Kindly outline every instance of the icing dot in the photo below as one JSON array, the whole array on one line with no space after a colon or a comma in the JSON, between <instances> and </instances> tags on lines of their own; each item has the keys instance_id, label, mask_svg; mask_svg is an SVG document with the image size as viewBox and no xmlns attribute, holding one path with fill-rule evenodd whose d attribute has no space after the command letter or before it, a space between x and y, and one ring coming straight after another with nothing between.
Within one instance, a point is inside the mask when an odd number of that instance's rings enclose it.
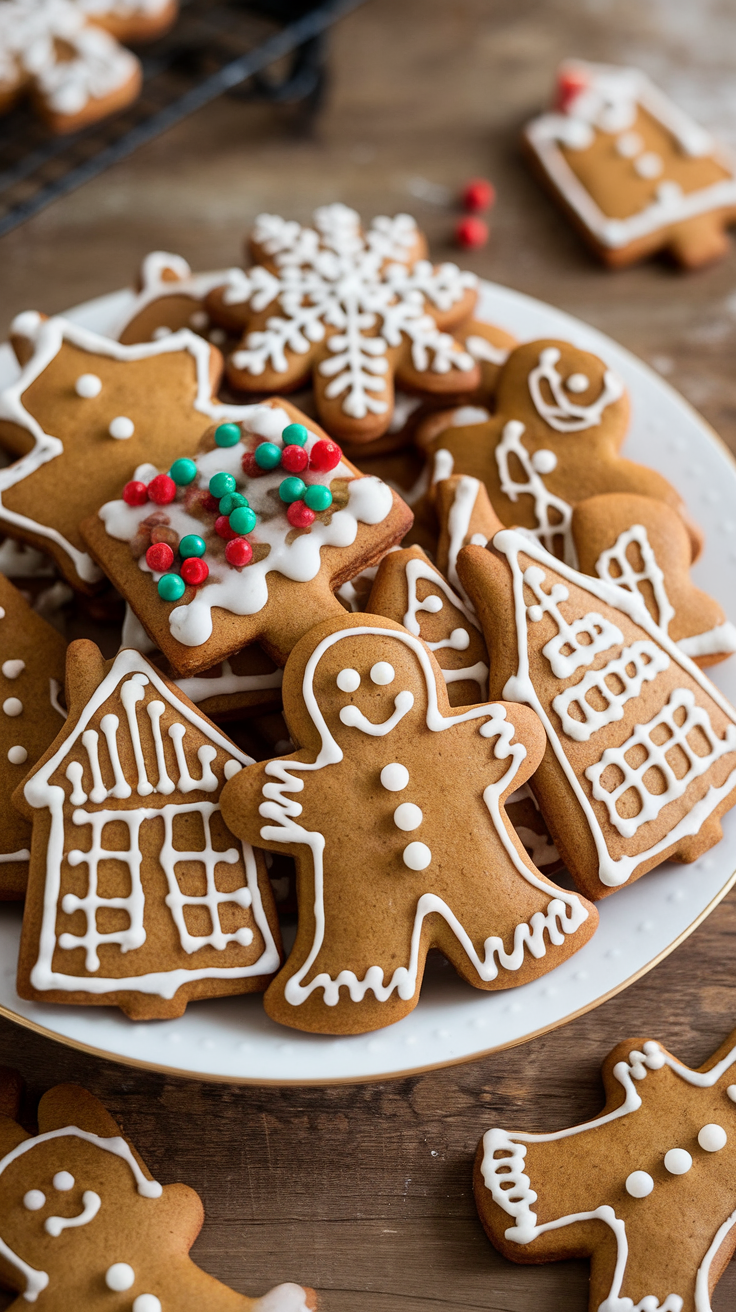
<instances>
[{"instance_id":1,"label":"icing dot","mask_svg":"<svg viewBox=\"0 0 736 1312\"><path fill-rule=\"evenodd\" d=\"M394 812L394 821L397 827L403 831L411 831L419 827L423 820L423 814L419 806L406 802L399 805Z\"/></svg>"},{"instance_id":2,"label":"icing dot","mask_svg":"<svg viewBox=\"0 0 736 1312\"><path fill-rule=\"evenodd\" d=\"M14 660L6 660L2 665L2 674L9 679L15 679L22 673L25 668L25 661L16 659Z\"/></svg>"},{"instance_id":3,"label":"icing dot","mask_svg":"<svg viewBox=\"0 0 736 1312\"><path fill-rule=\"evenodd\" d=\"M162 1306L160 1301L156 1295L145 1293L136 1297L132 1306L131 1312L162 1312Z\"/></svg>"},{"instance_id":4,"label":"icing dot","mask_svg":"<svg viewBox=\"0 0 736 1312\"><path fill-rule=\"evenodd\" d=\"M7 758L10 763L18 765L26 762L28 754L27 751L22 745L15 745L8 749Z\"/></svg>"},{"instance_id":5,"label":"icing dot","mask_svg":"<svg viewBox=\"0 0 736 1312\"><path fill-rule=\"evenodd\" d=\"M391 683L395 677L395 672L393 667L387 662L383 661L379 661L370 669L370 677L373 683L380 686L387 685Z\"/></svg>"},{"instance_id":6,"label":"icing dot","mask_svg":"<svg viewBox=\"0 0 736 1312\"><path fill-rule=\"evenodd\" d=\"M156 341L161 340L172 333L172 329L164 324L154 329L152 336L152 340Z\"/></svg>"},{"instance_id":7,"label":"icing dot","mask_svg":"<svg viewBox=\"0 0 736 1312\"><path fill-rule=\"evenodd\" d=\"M531 464L534 471L540 474L547 474L552 472L556 467L558 462L555 453L545 448L534 453L531 458ZM568 387L570 387L570 380L568 380Z\"/></svg>"},{"instance_id":8,"label":"icing dot","mask_svg":"<svg viewBox=\"0 0 736 1312\"><path fill-rule=\"evenodd\" d=\"M685 1149L675 1148L670 1150L665 1154L664 1161L665 1170L674 1175L682 1175L688 1172L692 1165L692 1157Z\"/></svg>"},{"instance_id":9,"label":"icing dot","mask_svg":"<svg viewBox=\"0 0 736 1312\"><path fill-rule=\"evenodd\" d=\"M640 134L632 131L624 133L617 138L615 145L616 150L619 156L623 158L633 158L641 152L644 146L644 141Z\"/></svg>"},{"instance_id":10,"label":"icing dot","mask_svg":"<svg viewBox=\"0 0 736 1312\"><path fill-rule=\"evenodd\" d=\"M411 843L404 849L403 857L404 864L410 869L414 871L420 871L426 869L429 865L432 859L432 855L431 851L427 845L416 841Z\"/></svg>"},{"instance_id":11,"label":"icing dot","mask_svg":"<svg viewBox=\"0 0 736 1312\"><path fill-rule=\"evenodd\" d=\"M347 668L339 672L336 679L337 686L341 691L349 693L356 691L360 685L361 679L359 674L355 669Z\"/></svg>"},{"instance_id":12,"label":"icing dot","mask_svg":"<svg viewBox=\"0 0 736 1312\"><path fill-rule=\"evenodd\" d=\"M2 705L3 712L10 717L15 717L21 714L23 710L23 702L16 697L6 698Z\"/></svg>"},{"instance_id":13,"label":"icing dot","mask_svg":"<svg viewBox=\"0 0 736 1312\"><path fill-rule=\"evenodd\" d=\"M716 1152L721 1150L725 1146L728 1137L726 1132L723 1127L715 1123L709 1123L702 1127L698 1134L698 1142L701 1148L708 1152Z\"/></svg>"},{"instance_id":14,"label":"icing dot","mask_svg":"<svg viewBox=\"0 0 736 1312\"><path fill-rule=\"evenodd\" d=\"M209 317L205 310L196 310L190 315L189 322L190 327L196 330L207 328L209 321Z\"/></svg>"},{"instance_id":15,"label":"icing dot","mask_svg":"<svg viewBox=\"0 0 736 1312\"><path fill-rule=\"evenodd\" d=\"M668 180L660 183L657 188L657 198L661 204L665 205L675 203L682 197L682 188L679 183L674 180Z\"/></svg>"},{"instance_id":16,"label":"icing dot","mask_svg":"<svg viewBox=\"0 0 736 1312\"><path fill-rule=\"evenodd\" d=\"M44 1206L46 1199L44 1193L37 1189L32 1189L25 1194L23 1198L23 1203L27 1210L32 1211L36 1211Z\"/></svg>"},{"instance_id":17,"label":"icing dot","mask_svg":"<svg viewBox=\"0 0 736 1312\"><path fill-rule=\"evenodd\" d=\"M470 636L467 630L462 628L456 628L451 632L449 640L450 647L454 650L459 651L464 651L470 646Z\"/></svg>"},{"instance_id":18,"label":"icing dot","mask_svg":"<svg viewBox=\"0 0 736 1312\"><path fill-rule=\"evenodd\" d=\"M89 373L78 377L75 384L75 391L78 396L85 399L91 399L99 395L102 389L102 383L100 378L96 375Z\"/></svg>"},{"instance_id":19,"label":"icing dot","mask_svg":"<svg viewBox=\"0 0 736 1312\"><path fill-rule=\"evenodd\" d=\"M731 1101L736 1102L736 1084L732 1084L727 1087L726 1092L727 1095Z\"/></svg>"},{"instance_id":20,"label":"icing dot","mask_svg":"<svg viewBox=\"0 0 736 1312\"><path fill-rule=\"evenodd\" d=\"M399 763L390 763L381 769L380 778L381 785L388 791L397 792L402 790L408 785L410 777L408 769L403 765ZM730 1086L734 1089L735 1101L736 1099L736 1086Z\"/></svg>"},{"instance_id":21,"label":"icing dot","mask_svg":"<svg viewBox=\"0 0 736 1312\"><path fill-rule=\"evenodd\" d=\"M442 608L443 603L441 598L435 594L429 594L421 603L421 609L429 613L438 613Z\"/></svg>"},{"instance_id":22,"label":"icing dot","mask_svg":"<svg viewBox=\"0 0 736 1312\"><path fill-rule=\"evenodd\" d=\"M583 392L590 386L590 381L588 377L582 373L574 373L567 378L565 385L568 391L578 394Z\"/></svg>"},{"instance_id":23,"label":"icing dot","mask_svg":"<svg viewBox=\"0 0 736 1312\"><path fill-rule=\"evenodd\" d=\"M663 162L660 156L654 152L645 152L634 161L634 169L638 176L644 179L653 179L659 176L662 172L664 167Z\"/></svg>"},{"instance_id":24,"label":"icing dot","mask_svg":"<svg viewBox=\"0 0 736 1312\"><path fill-rule=\"evenodd\" d=\"M235 760L228 760L224 766L224 777L229 780L242 770L242 766L241 763Z\"/></svg>"},{"instance_id":25,"label":"icing dot","mask_svg":"<svg viewBox=\"0 0 736 1312\"><path fill-rule=\"evenodd\" d=\"M133 434L135 426L133 422L130 418L123 416L117 416L110 422L108 430L111 437L121 440L130 438Z\"/></svg>"},{"instance_id":26,"label":"icing dot","mask_svg":"<svg viewBox=\"0 0 736 1312\"><path fill-rule=\"evenodd\" d=\"M0 607L0 619L4 618L5 616L5 611L3 607Z\"/></svg>"},{"instance_id":27,"label":"icing dot","mask_svg":"<svg viewBox=\"0 0 736 1312\"><path fill-rule=\"evenodd\" d=\"M128 1263L118 1262L110 1266L105 1273L105 1282L108 1288L114 1292L122 1292L131 1288L135 1281L135 1273L132 1267Z\"/></svg>"},{"instance_id":28,"label":"icing dot","mask_svg":"<svg viewBox=\"0 0 736 1312\"><path fill-rule=\"evenodd\" d=\"M52 1181L54 1187L57 1191L66 1192L70 1190L74 1187L75 1181L74 1177L67 1171L60 1171L55 1174Z\"/></svg>"},{"instance_id":29,"label":"icing dot","mask_svg":"<svg viewBox=\"0 0 736 1312\"><path fill-rule=\"evenodd\" d=\"M646 1172L642 1170L638 1170L631 1173L627 1178L625 1182L625 1187L628 1194L634 1198L643 1198L649 1195L652 1191L654 1186L654 1182L651 1176Z\"/></svg>"}]
</instances>

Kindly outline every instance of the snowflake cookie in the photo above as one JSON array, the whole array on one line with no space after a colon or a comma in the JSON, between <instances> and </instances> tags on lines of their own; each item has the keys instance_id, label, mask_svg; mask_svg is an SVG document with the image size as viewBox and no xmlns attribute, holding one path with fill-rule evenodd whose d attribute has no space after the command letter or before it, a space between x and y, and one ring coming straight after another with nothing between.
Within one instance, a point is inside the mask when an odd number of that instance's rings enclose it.
<instances>
[{"instance_id":1,"label":"snowflake cookie","mask_svg":"<svg viewBox=\"0 0 736 1312\"><path fill-rule=\"evenodd\" d=\"M258 217L251 235L250 254L256 262L248 271L232 270L222 286L208 295L205 303L213 319L228 330L243 333L242 343L227 361L228 379L234 387L249 391L292 391L313 378L319 416L331 434L344 441L367 443L387 431L392 418L395 382L408 391L455 395L474 390L481 382L481 369L475 358L451 335L470 319L476 300L476 277L449 263L434 267L426 258L426 243L411 216L378 217L364 233L357 212L335 203L315 211L313 229L268 213Z\"/></svg>"},{"instance_id":2,"label":"snowflake cookie","mask_svg":"<svg viewBox=\"0 0 736 1312\"><path fill-rule=\"evenodd\" d=\"M489 1239L504 1256L520 1263L540 1263L585 1255L591 1261L589 1310L597 1312L710 1312L712 1292L736 1245L736 1033L701 1068L692 1070L654 1040L629 1039L612 1050L602 1068L607 1101L601 1113L586 1123L547 1133L515 1132L493 1127L483 1135L476 1158L474 1184L477 1208Z\"/></svg>"},{"instance_id":3,"label":"snowflake cookie","mask_svg":"<svg viewBox=\"0 0 736 1312\"><path fill-rule=\"evenodd\" d=\"M452 711L442 673L426 643L395 622L378 616L343 614L311 629L293 651L284 671L284 712L295 750L288 756L256 764L228 782L222 796L223 815L233 831L267 849L292 855L296 861L299 921L296 941L286 964L265 995L265 1009L274 1019L298 1029L326 1033L360 1033L389 1025L409 1013L418 1002L428 949L437 946L467 982L482 991L513 987L544 975L589 940L598 921L592 904L547 880L531 863L504 810L505 803L538 766L545 744L538 718L525 707L486 702Z\"/></svg>"},{"instance_id":4,"label":"snowflake cookie","mask_svg":"<svg viewBox=\"0 0 736 1312\"><path fill-rule=\"evenodd\" d=\"M59 1085L43 1095L38 1108L38 1133L34 1135L16 1121L17 1108L0 1116L0 1226L4 1284L18 1291L17 1309L35 1303L46 1312L114 1308L132 1312L248 1312L309 1312L317 1306L314 1291L292 1283L277 1286L261 1298L250 1298L227 1287L195 1265L188 1254L205 1218L200 1198L188 1185L157 1183L115 1120L92 1094L75 1085ZM10 1071L0 1085L0 1108L19 1102L15 1075Z\"/></svg>"}]
</instances>

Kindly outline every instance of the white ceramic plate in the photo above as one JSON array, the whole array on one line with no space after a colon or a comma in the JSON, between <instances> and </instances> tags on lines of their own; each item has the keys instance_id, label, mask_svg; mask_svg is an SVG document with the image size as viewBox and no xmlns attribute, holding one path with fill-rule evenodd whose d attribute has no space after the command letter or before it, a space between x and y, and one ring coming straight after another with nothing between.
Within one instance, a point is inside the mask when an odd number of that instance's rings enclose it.
<instances>
[{"instance_id":1,"label":"white ceramic plate","mask_svg":"<svg viewBox=\"0 0 736 1312\"><path fill-rule=\"evenodd\" d=\"M196 1077L253 1083L320 1084L390 1077L462 1061L523 1041L594 1007L644 974L693 930L725 894L735 878L736 810L725 816L723 841L691 866L665 865L600 904L600 927L590 943L544 978L516 989L485 995L463 983L449 966L431 956L419 1005L409 1017L372 1035L338 1038L303 1035L270 1022L257 995L191 1004L183 1018L134 1024L115 1009L65 1007L20 1001L13 985L22 913L18 906L0 906L0 1013L66 1043L113 1059ZM631 394L633 416L626 454L661 471L674 483L708 533L707 547L693 577L732 612L736 593L736 463L702 418L658 375L602 333L552 307L499 285L483 284L481 316L522 338L561 337L603 357L622 377ZM113 332L133 295L124 290L71 310L69 318L100 332ZM714 669L714 680L736 702L736 657ZM0 346L0 385L6 385L17 371L9 346Z\"/></svg>"}]
</instances>

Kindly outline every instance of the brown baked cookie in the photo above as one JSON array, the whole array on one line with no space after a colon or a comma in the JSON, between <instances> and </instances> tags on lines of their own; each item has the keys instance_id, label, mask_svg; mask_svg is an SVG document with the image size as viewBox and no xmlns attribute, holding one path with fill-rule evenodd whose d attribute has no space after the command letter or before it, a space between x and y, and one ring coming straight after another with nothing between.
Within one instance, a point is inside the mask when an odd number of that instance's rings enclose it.
<instances>
[{"instance_id":1,"label":"brown baked cookie","mask_svg":"<svg viewBox=\"0 0 736 1312\"><path fill-rule=\"evenodd\" d=\"M484 991L520 985L547 972L590 938L598 921L594 907L546 880L531 864L504 812L504 801L534 770L544 749L541 727L529 709L484 703L452 715L441 670L423 642L392 621L372 615L342 615L314 627L293 650L284 674L284 712L295 750L286 757L252 766L223 790L223 815L234 830L268 848L296 857L299 919L296 941L285 966L264 997L269 1016L298 1030L357 1034L393 1023L417 1006L427 950L437 946L467 982Z\"/></svg>"},{"instance_id":2,"label":"brown baked cookie","mask_svg":"<svg viewBox=\"0 0 736 1312\"><path fill-rule=\"evenodd\" d=\"M482 623L490 654L490 694L533 706L544 723L548 740L544 757L531 785L560 854L582 893L599 899L668 859L693 861L721 838L720 817L736 802L736 712L719 691L652 620L641 596L564 566L525 534L503 529L486 548L465 546L458 557L458 573Z\"/></svg>"},{"instance_id":3,"label":"brown baked cookie","mask_svg":"<svg viewBox=\"0 0 736 1312\"><path fill-rule=\"evenodd\" d=\"M472 608L472 603L464 590L457 571L457 558L461 549L470 544L484 546L503 526L490 503L485 487L480 481L467 475L452 475L435 483L433 490L435 508L439 525L437 552L438 565L468 606Z\"/></svg>"},{"instance_id":4,"label":"brown baked cookie","mask_svg":"<svg viewBox=\"0 0 736 1312\"><path fill-rule=\"evenodd\" d=\"M0 392L0 443L17 460L0 471L0 529L50 553L75 588L90 591L103 577L84 548L78 523L118 493L144 459L166 468L175 458L189 456L212 421L247 420L261 410L255 406L224 407L214 399L223 368L220 352L187 329L157 341L126 346L58 317L49 320L34 312L25 312L14 319L10 336L23 367L20 378Z\"/></svg>"},{"instance_id":5,"label":"brown baked cookie","mask_svg":"<svg viewBox=\"0 0 736 1312\"><path fill-rule=\"evenodd\" d=\"M701 668L716 663L736 650L736 627L728 621L718 602L693 584L690 578L691 551L689 538L680 516L662 501L630 494L605 494L579 503L573 512L572 532L581 571L618 584L642 596L653 619Z\"/></svg>"},{"instance_id":6,"label":"brown baked cookie","mask_svg":"<svg viewBox=\"0 0 736 1312\"><path fill-rule=\"evenodd\" d=\"M732 1034L707 1063L693 1071L655 1041L636 1038L617 1044L602 1066L606 1102L601 1114L580 1125L547 1133L516 1132L494 1127L483 1136L475 1159L474 1187L479 1216L491 1242L507 1259L534 1264L574 1257L590 1258L589 1312L710 1312L712 1291L736 1248L736 1034Z\"/></svg>"},{"instance_id":7,"label":"brown baked cookie","mask_svg":"<svg viewBox=\"0 0 736 1312\"><path fill-rule=\"evenodd\" d=\"M179 7L178 0L77 0L78 7L88 16L89 20L109 33L119 41L135 45L156 39L165 33L176 19Z\"/></svg>"},{"instance_id":8,"label":"brown baked cookie","mask_svg":"<svg viewBox=\"0 0 736 1312\"><path fill-rule=\"evenodd\" d=\"M82 534L92 553L129 602L147 632L179 676L197 676L257 640L281 666L299 637L319 619L342 610L332 590L375 562L404 535L412 520L410 509L378 478L361 476L322 431L286 401L275 400L250 408L247 423L227 422L205 432L196 459L177 458L167 475L151 465L139 466L120 500L110 501L82 524Z\"/></svg>"},{"instance_id":9,"label":"brown baked cookie","mask_svg":"<svg viewBox=\"0 0 736 1312\"><path fill-rule=\"evenodd\" d=\"M559 70L555 111L540 116L526 127L523 138L526 154L539 178L553 194L596 254L610 267L622 267L664 249L684 268L695 268L723 255L729 247L724 228L736 220L736 175L732 161L703 128L672 102L638 69L566 60Z\"/></svg>"},{"instance_id":10,"label":"brown baked cookie","mask_svg":"<svg viewBox=\"0 0 736 1312\"><path fill-rule=\"evenodd\" d=\"M422 639L433 653L447 686L448 700L452 707L471 705L486 697L488 682L488 654L477 618L418 546L386 554L378 569L365 612L386 617L402 624L411 634Z\"/></svg>"},{"instance_id":11,"label":"brown baked cookie","mask_svg":"<svg viewBox=\"0 0 736 1312\"><path fill-rule=\"evenodd\" d=\"M460 335L460 339L464 348L480 366L481 378L478 388L467 398L468 402L476 401L488 403L492 402L502 367L506 364L509 354L518 344L518 340L511 334L497 326L475 318L468 324Z\"/></svg>"},{"instance_id":12,"label":"brown baked cookie","mask_svg":"<svg viewBox=\"0 0 736 1312\"><path fill-rule=\"evenodd\" d=\"M0 575L0 753L0 795L5 800L0 812L0 900L23 898L27 882L31 829L27 820L10 803L9 796L46 750L62 727L66 712L60 698L63 694L66 645L64 638L33 610L8 580Z\"/></svg>"},{"instance_id":13,"label":"brown baked cookie","mask_svg":"<svg viewBox=\"0 0 736 1312\"><path fill-rule=\"evenodd\" d=\"M183 328L189 328L221 348L227 345L227 335L223 329L213 326L204 304L205 297L214 287L219 286L228 275L228 270L195 274L183 257L167 252L155 251L148 254L142 262L135 300L126 312L124 321L115 334L120 343L129 344L157 340Z\"/></svg>"},{"instance_id":14,"label":"brown baked cookie","mask_svg":"<svg viewBox=\"0 0 736 1312\"><path fill-rule=\"evenodd\" d=\"M242 345L228 358L227 375L233 387L247 391L293 391L313 378L318 418L337 439L368 444L388 429L394 405L394 384L410 392L458 395L479 386L480 367L452 335L470 318L477 298L475 276L450 263L433 267L426 258L426 241L411 216L379 217L363 232L358 213L337 203L316 210L313 229L268 213L258 216L249 240L249 254L255 263L248 271L231 270L226 282L207 296L206 305L214 321L230 332L242 332Z\"/></svg>"},{"instance_id":15,"label":"brown baked cookie","mask_svg":"<svg viewBox=\"0 0 736 1312\"><path fill-rule=\"evenodd\" d=\"M223 822L219 801L224 782L251 761L140 654L127 648L106 663L93 643L82 639L70 645L67 666L69 717L63 730L14 795L14 802L33 826L29 879L18 967L18 993L26 999L86 1005L117 1005L133 1020L179 1016L191 1000L263 990L280 963L280 935L270 888L260 854L235 841Z\"/></svg>"},{"instance_id":16,"label":"brown baked cookie","mask_svg":"<svg viewBox=\"0 0 736 1312\"><path fill-rule=\"evenodd\" d=\"M508 817L533 864L546 875L551 876L563 868L563 864L535 798L528 784L524 784L507 799L505 806Z\"/></svg>"},{"instance_id":17,"label":"brown baked cookie","mask_svg":"<svg viewBox=\"0 0 736 1312\"><path fill-rule=\"evenodd\" d=\"M205 1214L198 1194L185 1184L162 1185L154 1180L136 1149L121 1133L120 1126L93 1095L77 1085L58 1085L43 1096L38 1107L38 1134L32 1135L9 1115L0 1115L0 1213L2 1229L3 1283L20 1293L12 1306L19 1310L35 1302L46 1312L101 1312L112 1308L133 1312L286 1312L307 1312L317 1306L315 1291L290 1283L278 1286L261 1298L250 1298L224 1286L190 1260L189 1251L202 1226Z\"/></svg>"},{"instance_id":18,"label":"brown baked cookie","mask_svg":"<svg viewBox=\"0 0 736 1312\"><path fill-rule=\"evenodd\" d=\"M434 429L435 417L430 417L428 429L418 431L417 438L433 468L434 482L453 473L471 475L484 483L495 511L505 525L528 528L543 546L573 566L577 563L571 527L572 511L576 502L603 492L635 493L661 499L681 514L691 535L695 557L702 543L702 534L690 521L679 494L660 473L620 457L619 451L627 432L629 408L623 385L602 360L565 342L544 340L524 344L511 353L496 387L496 414L484 420L471 418L462 426L449 426L440 434Z\"/></svg>"}]
</instances>

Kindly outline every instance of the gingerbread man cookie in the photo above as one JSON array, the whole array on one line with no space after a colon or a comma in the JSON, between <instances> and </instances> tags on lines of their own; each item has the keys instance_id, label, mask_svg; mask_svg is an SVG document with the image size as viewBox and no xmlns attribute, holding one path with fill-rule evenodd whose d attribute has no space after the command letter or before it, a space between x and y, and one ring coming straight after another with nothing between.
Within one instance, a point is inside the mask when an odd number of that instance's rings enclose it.
<instances>
[{"instance_id":1,"label":"gingerbread man cookie","mask_svg":"<svg viewBox=\"0 0 736 1312\"><path fill-rule=\"evenodd\" d=\"M504 1256L520 1263L537 1263L584 1256L591 1259L589 1312L710 1312L712 1291L736 1248L736 1033L702 1067L693 1071L654 1040L631 1039L617 1045L602 1067L607 1102L600 1115L583 1124L547 1133L511 1132L495 1127L484 1134L476 1158L474 1185L478 1212L489 1239Z\"/></svg>"},{"instance_id":2,"label":"gingerbread man cookie","mask_svg":"<svg viewBox=\"0 0 736 1312\"><path fill-rule=\"evenodd\" d=\"M260 854L235 841L223 822L219 804L223 783L251 761L140 654L127 648L106 664L94 643L81 639L69 647L67 670L69 717L62 732L14 794L15 803L33 827L28 890L18 966L18 993L27 999L90 1005L116 1005L134 1019L179 1016L192 999L263 990L280 963L280 936L269 883Z\"/></svg>"},{"instance_id":3,"label":"gingerbread man cookie","mask_svg":"<svg viewBox=\"0 0 736 1312\"><path fill-rule=\"evenodd\" d=\"M248 247L255 266L244 272L237 270L205 300L212 318L227 330L243 333L242 345L228 359L227 375L234 388L249 391L293 391L313 377L318 415L329 431L340 440L367 443L385 433L392 417L394 379L407 390L455 395L474 389L480 383L480 369L473 358L451 334L470 318L476 299L476 277L449 264L434 267L426 258L426 242L410 215L376 218L364 233L357 212L335 203L315 211L313 229L268 213L257 217Z\"/></svg>"},{"instance_id":4,"label":"gingerbread man cookie","mask_svg":"<svg viewBox=\"0 0 736 1312\"><path fill-rule=\"evenodd\" d=\"M468 416L462 427L457 423L438 434L433 426L416 436L433 466L434 481L454 473L472 475L485 484L493 507L505 525L527 528L543 546L574 566L577 562L571 526L573 506L579 501L602 492L627 492L661 499L681 514L693 539L693 555L697 555L703 537L689 519L679 494L660 473L620 457L619 451L627 432L629 407L623 384L602 360L563 341L542 340L524 344L512 352L500 375L496 391L496 414L485 419Z\"/></svg>"},{"instance_id":5,"label":"gingerbread man cookie","mask_svg":"<svg viewBox=\"0 0 736 1312\"><path fill-rule=\"evenodd\" d=\"M663 94L641 70L572 60L564 62L559 71L555 111L538 117L526 128L523 140L532 167L562 206L597 255L610 267L623 267L662 249L668 251L685 268L695 268L723 255L729 246L724 228L736 220L736 169L733 161L708 133Z\"/></svg>"},{"instance_id":6,"label":"gingerbread man cookie","mask_svg":"<svg viewBox=\"0 0 736 1312\"><path fill-rule=\"evenodd\" d=\"M549 743L531 786L559 851L581 892L599 899L670 858L691 862L721 838L720 818L736 801L736 712L713 684L652 619L639 592L584 575L556 560L530 537L514 530L501 530L486 549L471 545L460 550L457 571L482 623L490 655L492 694L533 706L544 723Z\"/></svg>"},{"instance_id":7,"label":"gingerbread man cookie","mask_svg":"<svg viewBox=\"0 0 736 1312\"><path fill-rule=\"evenodd\" d=\"M165 474L152 465L140 466L118 500L109 502L82 524L83 537L109 577L126 597L146 630L179 676L195 677L257 640L281 666L298 638L319 619L342 610L332 590L381 558L411 525L411 512L391 489L377 477L362 476L320 429L285 401L248 407L249 421L224 423L205 432L197 458L177 458Z\"/></svg>"},{"instance_id":8,"label":"gingerbread man cookie","mask_svg":"<svg viewBox=\"0 0 736 1312\"><path fill-rule=\"evenodd\" d=\"M20 1293L11 1306L17 1312L35 1303L46 1312L105 1312L106 1308L131 1312L265 1312L307 1312L317 1306L314 1291L292 1283L277 1286L261 1298L251 1298L233 1291L195 1265L188 1253L205 1220L201 1200L194 1190L183 1184L162 1185L155 1180L112 1116L94 1096L78 1086L60 1085L44 1094L38 1108L38 1134L32 1135L9 1115L0 1115L0 1243L4 1283Z\"/></svg>"},{"instance_id":9,"label":"gingerbread man cookie","mask_svg":"<svg viewBox=\"0 0 736 1312\"><path fill-rule=\"evenodd\" d=\"M6 803L0 810L0 900L23 898L27 884L31 828L28 822L9 802L10 795L54 739L63 725L66 711L60 699L63 694L66 645L65 639L35 612L7 579L0 575L0 789Z\"/></svg>"},{"instance_id":10,"label":"gingerbread man cookie","mask_svg":"<svg viewBox=\"0 0 736 1312\"><path fill-rule=\"evenodd\" d=\"M504 801L534 771L544 746L539 723L529 709L485 702L452 714L442 674L426 644L398 624L376 616L345 614L314 627L293 650L284 674L284 715L296 750L285 757L252 766L223 790L223 813L231 829L264 847L296 857L299 912L297 938L287 963L264 997L267 1014L294 1028L315 1032L360 1033L393 1023L417 1006L428 948L438 947L467 982L484 991L513 986L544 974L590 938L598 920L590 904L549 882L532 865L504 813Z\"/></svg>"}]
</instances>

